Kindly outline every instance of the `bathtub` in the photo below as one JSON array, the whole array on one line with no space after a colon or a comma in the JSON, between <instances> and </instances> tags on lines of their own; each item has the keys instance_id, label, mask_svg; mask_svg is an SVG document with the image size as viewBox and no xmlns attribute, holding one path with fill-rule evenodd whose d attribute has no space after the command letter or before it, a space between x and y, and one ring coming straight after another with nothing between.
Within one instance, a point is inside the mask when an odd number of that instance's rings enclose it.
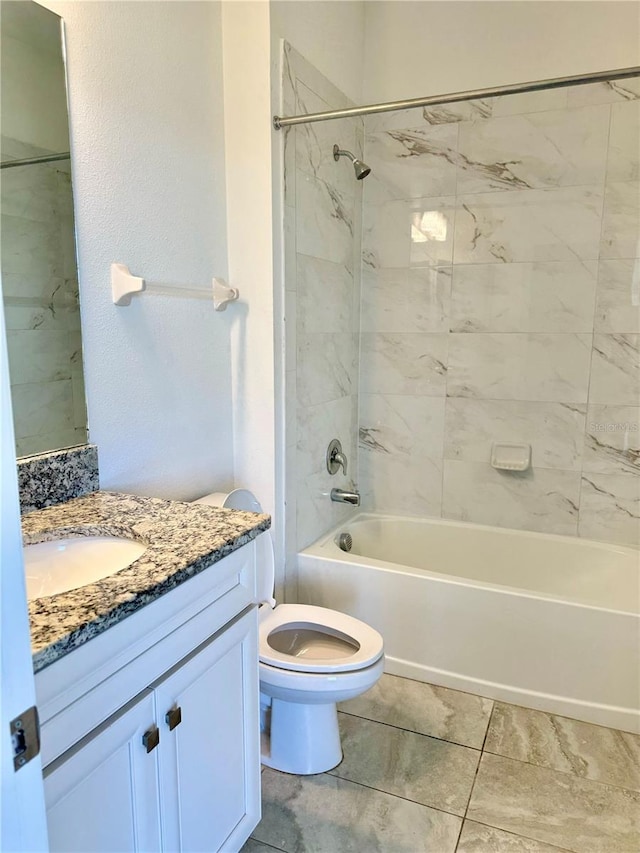
<instances>
[{"instance_id":1,"label":"bathtub","mask_svg":"<svg viewBox=\"0 0 640 853\"><path fill-rule=\"evenodd\" d=\"M640 732L640 552L629 548L570 537L518 531L437 519L411 519L362 513L334 530L298 554L298 601L341 610L374 626L385 638L386 672L629 731ZM338 536L349 531L354 542L349 554L337 547Z\"/></svg>"}]
</instances>

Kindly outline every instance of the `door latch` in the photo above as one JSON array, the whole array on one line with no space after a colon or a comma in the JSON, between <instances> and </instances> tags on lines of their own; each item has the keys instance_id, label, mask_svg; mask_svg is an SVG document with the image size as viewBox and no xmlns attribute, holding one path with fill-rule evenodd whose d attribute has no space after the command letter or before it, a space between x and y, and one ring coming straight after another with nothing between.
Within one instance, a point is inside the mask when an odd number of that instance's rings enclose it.
<instances>
[{"instance_id":1,"label":"door latch","mask_svg":"<svg viewBox=\"0 0 640 853\"><path fill-rule=\"evenodd\" d=\"M33 706L11 721L10 726L14 771L18 771L40 752L40 728L37 707Z\"/></svg>"}]
</instances>

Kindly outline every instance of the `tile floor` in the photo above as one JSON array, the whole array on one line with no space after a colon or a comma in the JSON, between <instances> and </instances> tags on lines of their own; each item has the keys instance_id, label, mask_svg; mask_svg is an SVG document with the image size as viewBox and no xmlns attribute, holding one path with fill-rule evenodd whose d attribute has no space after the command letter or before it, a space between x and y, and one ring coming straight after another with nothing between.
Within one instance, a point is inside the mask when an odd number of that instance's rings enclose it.
<instances>
[{"instance_id":1,"label":"tile floor","mask_svg":"<svg viewBox=\"0 0 640 853\"><path fill-rule=\"evenodd\" d=\"M341 705L339 714L344 756L342 763L329 773L304 778L263 769L263 818L241 853L417 853L424 850L433 853L559 853L640 853L640 737L634 735L385 674L379 683L366 694Z\"/></svg>"}]
</instances>

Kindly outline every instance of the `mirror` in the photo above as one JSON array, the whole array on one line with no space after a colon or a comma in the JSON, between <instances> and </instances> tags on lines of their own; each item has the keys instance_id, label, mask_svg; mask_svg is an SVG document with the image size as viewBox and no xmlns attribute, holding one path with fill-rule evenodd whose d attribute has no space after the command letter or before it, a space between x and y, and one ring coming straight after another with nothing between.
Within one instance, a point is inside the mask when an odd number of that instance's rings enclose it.
<instances>
[{"instance_id":1,"label":"mirror","mask_svg":"<svg viewBox=\"0 0 640 853\"><path fill-rule=\"evenodd\" d=\"M87 424L83 372L66 88L61 18L30 0L4 0L0 5L1 42L0 171L1 252L0 271L5 312L17 457L87 443Z\"/></svg>"}]
</instances>

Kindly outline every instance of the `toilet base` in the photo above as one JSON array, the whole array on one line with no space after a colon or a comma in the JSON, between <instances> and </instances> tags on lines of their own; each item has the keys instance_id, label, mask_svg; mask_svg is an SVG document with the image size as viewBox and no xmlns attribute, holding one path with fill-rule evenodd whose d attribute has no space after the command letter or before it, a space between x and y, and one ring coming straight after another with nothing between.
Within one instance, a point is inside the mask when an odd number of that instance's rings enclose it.
<instances>
[{"instance_id":1,"label":"toilet base","mask_svg":"<svg viewBox=\"0 0 640 853\"><path fill-rule=\"evenodd\" d=\"M273 698L261 740L263 745L261 759L262 763L271 768L297 775L308 775L322 773L334 768L341 762L342 758L336 703L306 704Z\"/></svg>"}]
</instances>

